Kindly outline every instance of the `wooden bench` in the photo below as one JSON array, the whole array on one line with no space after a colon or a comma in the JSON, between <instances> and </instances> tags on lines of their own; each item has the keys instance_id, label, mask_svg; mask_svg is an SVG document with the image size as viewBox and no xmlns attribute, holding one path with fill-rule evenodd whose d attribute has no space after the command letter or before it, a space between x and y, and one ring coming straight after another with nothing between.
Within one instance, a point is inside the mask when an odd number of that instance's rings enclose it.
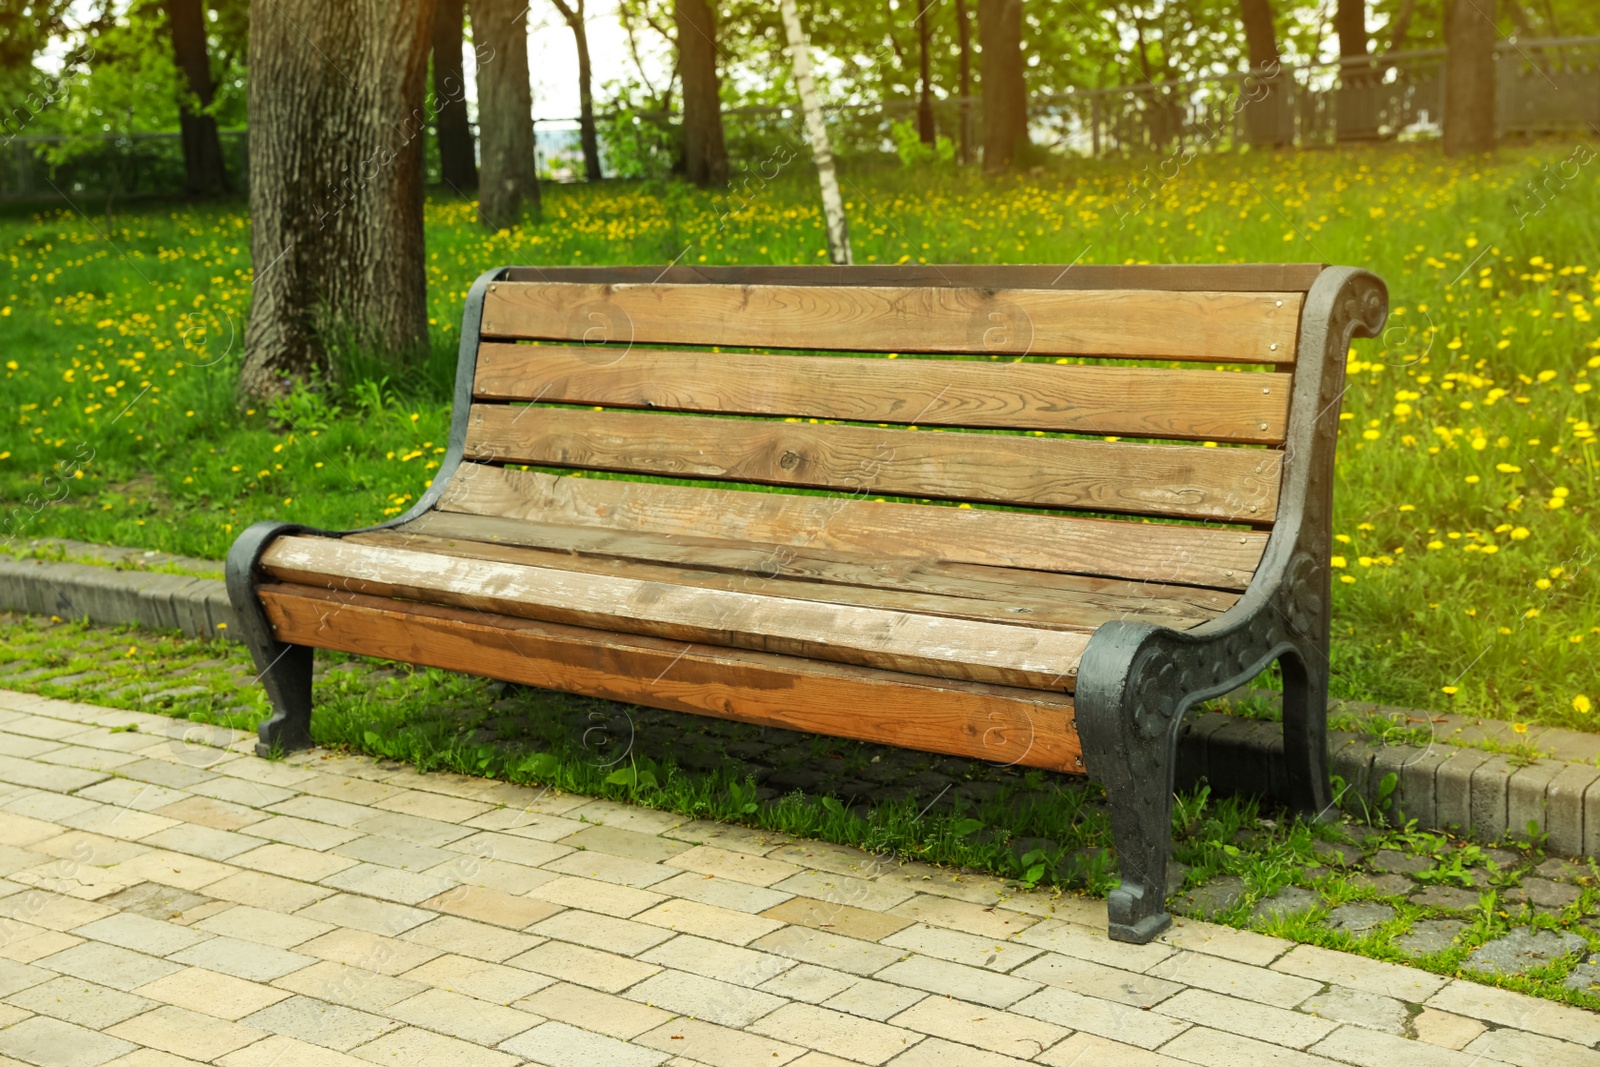
<instances>
[{"instance_id":1,"label":"wooden bench","mask_svg":"<svg viewBox=\"0 0 1600 1067\"><path fill-rule=\"evenodd\" d=\"M1240 265L1099 267L507 268L482 275L466 300L451 442L431 488L405 516L345 534L263 522L243 533L228 557L229 591L275 712L260 728L260 753L310 744L312 648L334 649L668 709L1073 773L1091 772L1106 786L1123 882L1110 896L1110 935L1141 943L1163 930L1176 740L1184 710L1282 662L1287 799L1305 813L1329 808L1325 749L1331 485L1347 345L1382 328L1388 297L1378 278L1351 268Z\"/></svg>"}]
</instances>

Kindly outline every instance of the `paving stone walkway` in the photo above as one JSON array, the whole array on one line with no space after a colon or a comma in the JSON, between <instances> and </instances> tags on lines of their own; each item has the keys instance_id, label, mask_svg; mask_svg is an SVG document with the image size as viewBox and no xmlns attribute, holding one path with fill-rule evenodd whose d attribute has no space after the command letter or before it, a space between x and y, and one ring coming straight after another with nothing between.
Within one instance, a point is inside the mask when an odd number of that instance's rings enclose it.
<instances>
[{"instance_id":1,"label":"paving stone walkway","mask_svg":"<svg viewBox=\"0 0 1600 1067\"><path fill-rule=\"evenodd\" d=\"M1008 895L1003 882L603 801L313 752L270 763L247 754L253 738L159 717L0 691L0 1067L136 1067L406 1064L579 1067L893 1064L898 1067L1250 1065L1600 1066L1600 1015L1501 990L1189 919L1147 947L1108 942L1103 902L1040 893Z\"/></svg>"}]
</instances>

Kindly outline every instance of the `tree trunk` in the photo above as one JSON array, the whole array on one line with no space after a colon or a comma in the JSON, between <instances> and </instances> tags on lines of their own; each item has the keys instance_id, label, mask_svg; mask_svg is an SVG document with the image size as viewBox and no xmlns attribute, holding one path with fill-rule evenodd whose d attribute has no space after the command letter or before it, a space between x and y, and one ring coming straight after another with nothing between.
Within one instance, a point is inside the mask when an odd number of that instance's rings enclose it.
<instances>
[{"instance_id":1,"label":"tree trunk","mask_svg":"<svg viewBox=\"0 0 1600 1067\"><path fill-rule=\"evenodd\" d=\"M955 0L955 11L957 23L959 52L959 81L961 100L959 109L960 123L960 158L963 165L970 164L972 156L971 149L971 116L970 109L971 87L971 32L966 0Z\"/></svg>"},{"instance_id":2,"label":"tree trunk","mask_svg":"<svg viewBox=\"0 0 1600 1067\"><path fill-rule=\"evenodd\" d=\"M1496 66L1494 50L1497 34L1493 19L1493 0L1447 0L1444 19L1446 39L1443 133L1443 148L1446 155L1455 155L1491 152L1495 146L1496 108Z\"/></svg>"},{"instance_id":3,"label":"tree trunk","mask_svg":"<svg viewBox=\"0 0 1600 1067\"><path fill-rule=\"evenodd\" d=\"M519 0L468 0L477 57L477 86L481 167L479 178L480 220L491 233L516 226L521 222L523 197L528 198L537 213L539 202L528 56L526 7Z\"/></svg>"},{"instance_id":4,"label":"tree trunk","mask_svg":"<svg viewBox=\"0 0 1600 1067\"><path fill-rule=\"evenodd\" d=\"M432 37L433 85L436 108L437 143L443 183L458 193L477 187L478 179L474 142L467 112L462 54L464 11L464 0L437 0Z\"/></svg>"},{"instance_id":5,"label":"tree trunk","mask_svg":"<svg viewBox=\"0 0 1600 1067\"><path fill-rule=\"evenodd\" d=\"M1284 103L1279 75L1280 57L1271 0L1240 0L1240 8L1252 78L1247 84L1249 99L1244 108L1246 136L1251 145L1279 147L1288 142L1283 121Z\"/></svg>"},{"instance_id":6,"label":"tree trunk","mask_svg":"<svg viewBox=\"0 0 1600 1067\"><path fill-rule=\"evenodd\" d=\"M795 78L818 172L822 196L830 258L835 265L852 263L847 224L838 184L834 161L821 107L811 72L808 43L800 22L795 0L780 0L781 13L785 26Z\"/></svg>"},{"instance_id":7,"label":"tree trunk","mask_svg":"<svg viewBox=\"0 0 1600 1067\"><path fill-rule=\"evenodd\" d=\"M209 60L207 38L202 0L164 0L177 68L184 74L187 87L203 108L211 105L214 89ZM211 115L199 113L186 106L180 106L180 132L185 166L186 192L193 196L212 196L230 189L215 119Z\"/></svg>"},{"instance_id":8,"label":"tree trunk","mask_svg":"<svg viewBox=\"0 0 1600 1067\"><path fill-rule=\"evenodd\" d=\"M990 171L1008 170L1028 145L1027 105L1021 35L1022 19L1022 0L978 0L978 15L981 56L982 115L984 130L984 169Z\"/></svg>"},{"instance_id":9,"label":"tree trunk","mask_svg":"<svg viewBox=\"0 0 1600 1067\"><path fill-rule=\"evenodd\" d=\"M726 185L729 169L722 123L717 65L715 16L706 0L675 0L674 12L679 65L683 97L682 109L685 144L685 174L690 182L705 187Z\"/></svg>"},{"instance_id":10,"label":"tree trunk","mask_svg":"<svg viewBox=\"0 0 1600 1067\"><path fill-rule=\"evenodd\" d=\"M423 106L433 0L364 0L339 6L312 0L253 0L250 11L248 96L251 238L254 281L239 390L247 398L265 398L284 392L289 382L328 368L330 351L342 343L358 343L397 361L421 353L428 344L423 219Z\"/></svg>"},{"instance_id":11,"label":"tree trunk","mask_svg":"<svg viewBox=\"0 0 1600 1067\"><path fill-rule=\"evenodd\" d=\"M931 146L937 143L931 93L930 60L930 46L931 26L928 14L928 3L919 7L916 18L919 43L919 64L920 86L917 117L920 143Z\"/></svg>"},{"instance_id":12,"label":"tree trunk","mask_svg":"<svg viewBox=\"0 0 1600 1067\"><path fill-rule=\"evenodd\" d=\"M578 55L580 90L580 138L585 167L585 177L589 182L602 179L592 93L592 69L585 22L584 0L552 0L573 32Z\"/></svg>"},{"instance_id":13,"label":"tree trunk","mask_svg":"<svg viewBox=\"0 0 1600 1067\"><path fill-rule=\"evenodd\" d=\"M1368 58L1369 38L1366 26L1366 0L1338 0L1334 18L1334 27L1338 37L1341 62L1339 86L1336 97L1336 138L1340 141L1372 139L1377 134L1373 74Z\"/></svg>"}]
</instances>

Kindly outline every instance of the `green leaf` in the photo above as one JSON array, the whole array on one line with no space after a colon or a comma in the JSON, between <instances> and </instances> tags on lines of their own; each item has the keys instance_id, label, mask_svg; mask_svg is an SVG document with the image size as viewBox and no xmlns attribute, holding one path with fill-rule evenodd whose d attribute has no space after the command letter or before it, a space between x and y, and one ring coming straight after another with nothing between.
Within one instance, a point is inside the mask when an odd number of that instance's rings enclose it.
<instances>
[{"instance_id":1,"label":"green leaf","mask_svg":"<svg viewBox=\"0 0 1600 1067\"><path fill-rule=\"evenodd\" d=\"M984 824L980 820L965 818L951 824L950 831L952 835L958 838L964 838L982 828Z\"/></svg>"},{"instance_id":2,"label":"green leaf","mask_svg":"<svg viewBox=\"0 0 1600 1067\"><path fill-rule=\"evenodd\" d=\"M836 815L844 815L844 805L837 799L830 796L821 797L820 803L826 810Z\"/></svg>"}]
</instances>

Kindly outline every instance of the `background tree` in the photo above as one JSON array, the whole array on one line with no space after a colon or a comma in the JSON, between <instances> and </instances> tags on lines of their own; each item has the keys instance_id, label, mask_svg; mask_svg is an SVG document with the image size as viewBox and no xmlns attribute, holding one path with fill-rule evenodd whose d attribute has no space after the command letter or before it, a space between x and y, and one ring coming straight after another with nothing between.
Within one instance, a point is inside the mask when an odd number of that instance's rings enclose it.
<instances>
[{"instance_id":1,"label":"background tree","mask_svg":"<svg viewBox=\"0 0 1600 1067\"><path fill-rule=\"evenodd\" d=\"M315 0L254 0L250 14L249 126L251 252L255 273L239 389L245 397L266 398L282 393L288 383L330 369L331 355L341 344L356 343L389 360L401 360L425 350L428 340L423 222L423 101L432 13L432 0L369 0L337 5Z\"/></svg>"},{"instance_id":2,"label":"background tree","mask_svg":"<svg viewBox=\"0 0 1600 1067\"><path fill-rule=\"evenodd\" d=\"M834 159L819 98L813 80L808 41L798 15L795 0L780 0L780 6L792 61L794 75L818 173L822 196L830 260L836 264L850 264L852 260L847 222L838 185Z\"/></svg>"},{"instance_id":3,"label":"background tree","mask_svg":"<svg viewBox=\"0 0 1600 1067\"><path fill-rule=\"evenodd\" d=\"M1446 46L1443 130L1443 148L1446 155L1489 152L1494 149L1496 124L1496 84L1494 0L1446 0L1445 19Z\"/></svg>"},{"instance_id":4,"label":"background tree","mask_svg":"<svg viewBox=\"0 0 1600 1067\"><path fill-rule=\"evenodd\" d=\"M959 141L960 161L964 166L972 161L971 138L971 25L966 0L955 0L954 11L957 26L958 70L958 83L961 100L959 106Z\"/></svg>"},{"instance_id":5,"label":"background tree","mask_svg":"<svg viewBox=\"0 0 1600 1067\"><path fill-rule=\"evenodd\" d=\"M585 179L591 181L601 180L602 176L592 90L592 69L587 34L584 0L552 0L573 33L578 54L580 102L580 138L585 167Z\"/></svg>"},{"instance_id":6,"label":"background tree","mask_svg":"<svg viewBox=\"0 0 1600 1067\"><path fill-rule=\"evenodd\" d=\"M1027 100L1022 49L1022 0L978 0L978 15L981 56L980 84L982 95L982 117L984 133L984 169L990 171L1006 170L1021 156L1028 143Z\"/></svg>"},{"instance_id":7,"label":"background tree","mask_svg":"<svg viewBox=\"0 0 1600 1067\"><path fill-rule=\"evenodd\" d=\"M208 110L213 103L214 85L208 48L206 18L202 0L163 0L176 64L183 75L188 92L179 107L180 132L186 175L186 192L193 196L210 196L230 189L215 118Z\"/></svg>"},{"instance_id":8,"label":"background tree","mask_svg":"<svg viewBox=\"0 0 1600 1067\"><path fill-rule=\"evenodd\" d=\"M1284 103L1278 76L1280 55L1271 0L1240 0L1240 14L1245 34L1250 68L1254 78L1251 87L1260 86L1260 95L1245 106L1246 135L1251 144L1261 146L1281 146L1288 141L1283 115Z\"/></svg>"},{"instance_id":9,"label":"background tree","mask_svg":"<svg viewBox=\"0 0 1600 1067\"><path fill-rule=\"evenodd\" d=\"M917 8L916 18L919 54L919 86L917 120L919 138L923 144L931 146L936 143L936 132L932 100L930 68L931 23L928 3L921 3Z\"/></svg>"},{"instance_id":10,"label":"background tree","mask_svg":"<svg viewBox=\"0 0 1600 1067\"><path fill-rule=\"evenodd\" d=\"M1369 139L1376 135L1376 114L1373 97L1373 73L1369 59L1369 35L1366 24L1366 0L1337 0L1334 21L1341 61L1339 86L1336 98L1336 138L1341 141Z\"/></svg>"},{"instance_id":11,"label":"background tree","mask_svg":"<svg viewBox=\"0 0 1600 1067\"><path fill-rule=\"evenodd\" d=\"M721 186L727 183L729 167L723 129L718 71L717 27L714 13L706 0L674 0L674 17L678 64L682 85L682 111L684 146L684 173L688 180L700 186Z\"/></svg>"},{"instance_id":12,"label":"background tree","mask_svg":"<svg viewBox=\"0 0 1600 1067\"><path fill-rule=\"evenodd\" d=\"M474 42L477 49L477 87L481 165L479 184L481 222L492 232L516 226L521 220L523 199L527 198L537 213L539 199L528 51L527 9L520 0L469 0Z\"/></svg>"},{"instance_id":13,"label":"background tree","mask_svg":"<svg viewBox=\"0 0 1600 1067\"><path fill-rule=\"evenodd\" d=\"M478 179L474 140L466 105L463 57L464 0L436 0L431 45L436 134L443 183L459 193L477 187Z\"/></svg>"}]
</instances>

